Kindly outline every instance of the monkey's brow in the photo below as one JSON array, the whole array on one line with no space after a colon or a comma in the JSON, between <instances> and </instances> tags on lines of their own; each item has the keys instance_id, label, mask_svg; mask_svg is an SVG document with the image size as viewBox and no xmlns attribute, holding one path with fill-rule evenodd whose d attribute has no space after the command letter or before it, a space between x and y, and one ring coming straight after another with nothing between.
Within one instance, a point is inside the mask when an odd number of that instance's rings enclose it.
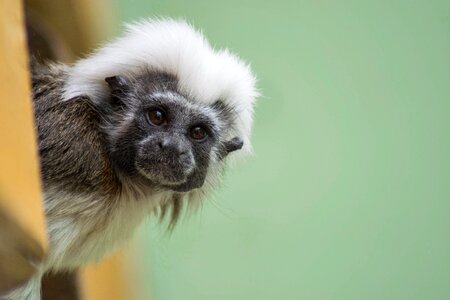
<instances>
[{"instance_id":1,"label":"monkey's brow","mask_svg":"<svg viewBox=\"0 0 450 300\"><path fill-rule=\"evenodd\" d=\"M195 111L204 112L204 110L210 108L207 104L203 105L194 101L192 101L187 97L177 92L173 91L166 91L162 92L158 91L150 94L150 98L153 103L157 103L163 105L169 103L180 105L188 109Z\"/></svg>"},{"instance_id":2,"label":"monkey's brow","mask_svg":"<svg viewBox=\"0 0 450 300\"><path fill-rule=\"evenodd\" d=\"M175 101L184 100L184 101L188 101L189 100L185 97L176 92L172 91L168 91L160 92L162 91L158 91L153 93L149 96L152 98L157 99L163 98Z\"/></svg>"}]
</instances>

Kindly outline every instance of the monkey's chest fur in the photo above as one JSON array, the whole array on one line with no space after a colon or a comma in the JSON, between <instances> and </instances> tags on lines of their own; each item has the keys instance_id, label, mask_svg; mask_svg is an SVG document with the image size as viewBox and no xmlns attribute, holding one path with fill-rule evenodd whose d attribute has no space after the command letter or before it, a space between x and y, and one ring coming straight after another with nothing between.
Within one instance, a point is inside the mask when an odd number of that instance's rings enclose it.
<instances>
[{"instance_id":1,"label":"monkey's chest fur","mask_svg":"<svg viewBox=\"0 0 450 300\"><path fill-rule=\"evenodd\" d=\"M129 239L133 231L143 218L149 215L154 208L154 203L159 201L152 197L152 202L147 199L123 199L127 196L118 199L97 197L82 197L55 190L50 189L45 194L45 206L47 217L47 224L50 241L50 252L44 270L52 269L56 270L76 268L89 262L96 262L118 245ZM62 213L58 207L61 202L73 203ZM77 210L77 205L84 208Z\"/></svg>"},{"instance_id":2,"label":"monkey's chest fur","mask_svg":"<svg viewBox=\"0 0 450 300\"><path fill-rule=\"evenodd\" d=\"M114 172L104 147L104 139L99 126L99 118L94 108L81 98L68 101L61 101L62 86L65 78L65 70L63 66L46 69L33 70L33 91L39 150L44 192L44 202L50 245L50 252L44 270L74 268L91 261L99 260L107 252L113 249L115 245L126 240L141 220L166 198L170 197L169 193L155 194L151 190L121 183Z\"/></svg>"}]
</instances>

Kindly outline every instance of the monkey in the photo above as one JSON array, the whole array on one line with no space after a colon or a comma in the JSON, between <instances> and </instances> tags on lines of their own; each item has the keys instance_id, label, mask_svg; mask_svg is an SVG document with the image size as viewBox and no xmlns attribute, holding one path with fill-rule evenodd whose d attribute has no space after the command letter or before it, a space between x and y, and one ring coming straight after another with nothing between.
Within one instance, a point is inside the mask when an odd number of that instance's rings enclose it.
<instances>
[{"instance_id":1,"label":"monkey","mask_svg":"<svg viewBox=\"0 0 450 300\"><path fill-rule=\"evenodd\" d=\"M164 18L143 20L127 25L124 33L73 64L31 62L32 92L43 188L43 198L49 241L48 255L30 281L0 298L10 300L40 300L41 277L47 272L73 270L92 262L97 262L129 239L136 227L148 216L169 216L169 228L173 228L184 209L195 209L219 183L225 168L243 154L251 152L250 136L253 121L254 105L259 94L256 87L256 78L249 65L227 49L216 50L210 45L205 36L186 21Z\"/></svg>"}]
</instances>

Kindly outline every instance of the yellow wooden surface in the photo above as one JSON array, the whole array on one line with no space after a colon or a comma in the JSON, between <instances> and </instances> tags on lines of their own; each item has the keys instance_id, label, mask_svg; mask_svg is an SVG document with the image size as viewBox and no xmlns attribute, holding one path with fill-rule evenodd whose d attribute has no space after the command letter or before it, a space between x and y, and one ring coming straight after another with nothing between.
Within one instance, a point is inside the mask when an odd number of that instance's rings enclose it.
<instances>
[{"instance_id":1,"label":"yellow wooden surface","mask_svg":"<svg viewBox=\"0 0 450 300\"><path fill-rule=\"evenodd\" d=\"M37 151L30 90L30 81L29 77L23 14L21 1L13 0L0 0L0 55L1 59L0 70L0 215L2 219L0 225L0 269L7 269L7 260L16 259L17 267L27 265L28 255L34 260L41 260L47 246L41 197ZM8 276L14 276L13 272L1 275L0 281L4 282ZM28 273L33 269L32 264L29 270L23 272Z\"/></svg>"},{"instance_id":2,"label":"yellow wooden surface","mask_svg":"<svg viewBox=\"0 0 450 300\"><path fill-rule=\"evenodd\" d=\"M33 15L39 16L40 19L44 20L47 26L51 27L52 31L64 44L68 48L69 52L61 58L65 62L69 62L78 57L82 57L94 49L101 42L111 36L113 25L113 8L112 1L108 0L25 0L28 11Z\"/></svg>"},{"instance_id":3,"label":"yellow wooden surface","mask_svg":"<svg viewBox=\"0 0 450 300\"><path fill-rule=\"evenodd\" d=\"M130 279L132 277L133 268L128 262L128 260L125 254L121 252L103 260L99 265L91 265L83 269L80 274L80 283L82 298L84 300L128 300L137 299L132 287Z\"/></svg>"}]
</instances>

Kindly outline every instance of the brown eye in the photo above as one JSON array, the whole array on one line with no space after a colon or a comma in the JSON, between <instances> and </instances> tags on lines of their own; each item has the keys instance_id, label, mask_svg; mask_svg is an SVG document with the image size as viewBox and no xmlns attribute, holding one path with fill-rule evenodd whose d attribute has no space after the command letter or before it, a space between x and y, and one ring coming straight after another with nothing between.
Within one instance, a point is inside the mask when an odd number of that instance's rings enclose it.
<instances>
[{"instance_id":1,"label":"brown eye","mask_svg":"<svg viewBox=\"0 0 450 300\"><path fill-rule=\"evenodd\" d=\"M153 109L155 110L150 110L148 113L148 118L150 122L154 125L158 126L163 125L166 121L166 117L165 112L159 109Z\"/></svg>"},{"instance_id":2,"label":"brown eye","mask_svg":"<svg viewBox=\"0 0 450 300\"><path fill-rule=\"evenodd\" d=\"M206 131L203 127L199 126L195 126L190 129L190 136L194 139L200 141L205 140L207 136L207 132Z\"/></svg>"}]
</instances>

